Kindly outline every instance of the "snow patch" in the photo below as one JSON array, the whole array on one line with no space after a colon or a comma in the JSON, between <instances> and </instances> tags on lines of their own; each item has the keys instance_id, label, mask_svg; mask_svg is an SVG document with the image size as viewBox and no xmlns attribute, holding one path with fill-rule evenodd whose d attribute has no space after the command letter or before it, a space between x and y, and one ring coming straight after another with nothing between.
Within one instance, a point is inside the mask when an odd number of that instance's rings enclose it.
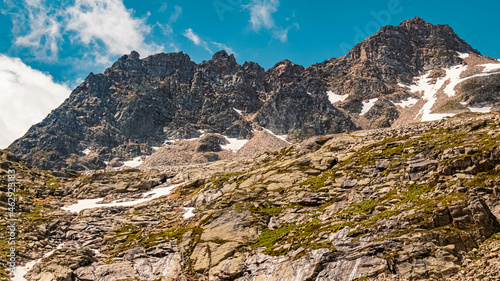
<instances>
[{"instance_id":1,"label":"snow patch","mask_svg":"<svg viewBox=\"0 0 500 281\"><path fill-rule=\"evenodd\" d=\"M80 200L75 204L64 207L61 209L68 211L78 213L83 210L87 209L107 207L118 207L122 206L124 207L128 207L153 200L162 196L170 194L173 189L182 184L178 184L169 186L167 184L163 184L158 187L142 194L141 198L136 199L129 201L119 200L115 200L110 203L104 204L97 204L103 200L103 198L91 199L84 199Z\"/></svg>"},{"instance_id":2,"label":"snow patch","mask_svg":"<svg viewBox=\"0 0 500 281\"><path fill-rule=\"evenodd\" d=\"M274 134L271 130L267 129L264 128L264 130L271 134L272 135L288 143L288 144L292 144L286 140L288 136L289 135L278 135Z\"/></svg>"},{"instance_id":3,"label":"snow patch","mask_svg":"<svg viewBox=\"0 0 500 281\"><path fill-rule=\"evenodd\" d=\"M500 64L495 64L491 63L493 64L486 64L478 65L484 67L483 73L487 73L495 70L499 70L500 68Z\"/></svg>"},{"instance_id":4,"label":"snow patch","mask_svg":"<svg viewBox=\"0 0 500 281\"><path fill-rule=\"evenodd\" d=\"M399 103L395 103L393 102L394 105L399 106L403 108L410 107L414 106L419 100L420 99L412 98L408 98L410 99L400 101Z\"/></svg>"},{"instance_id":5,"label":"snow patch","mask_svg":"<svg viewBox=\"0 0 500 281\"><path fill-rule=\"evenodd\" d=\"M242 111L235 108L232 109L234 110L240 115L242 115Z\"/></svg>"},{"instance_id":6,"label":"snow patch","mask_svg":"<svg viewBox=\"0 0 500 281\"><path fill-rule=\"evenodd\" d=\"M24 277L32 267L43 259L51 255L56 251L54 250L61 249L64 245L66 243L63 243L59 245L58 244L57 248L47 253L41 258L37 260L31 261L27 263L23 266L15 267L14 270L14 277L10 280L15 281L27 281Z\"/></svg>"},{"instance_id":7,"label":"snow patch","mask_svg":"<svg viewBox=\"0 0 500 281\"><path fill-rule=\"evenodd\" d=\"M195 208L191 207L185 207L183 208L187 211L183 214L183 218L186 219L187 219L194 216L195 214L193 212Z\"/></svg>"},{"instance_id":8,"label":"snow patch","mask_svg":"<svg viewBox=\"0 0 500 281\"><path fill-rule=\"evenodd\" d=\"M87 148L81 152L86 155L86 156L90 154L91 150L88 148Z\"/></svg>"},{"instance_id":9,"label":"snow patch","mask_svg":"<svg viewBox=\"0 0 500 281\"><path fill-rule=\"evenodd\" d=\"M180 139L175 139L173 140L165 140L164 143L166 145L174 143L180 141Z\"/></svg>"},{"instance_id":10,"label":"snow patch","mask_svg":"<svg viewBox=\"0 0 500 281\"><path fill-rule=\"evenodd\" d=\"M431 83L431 79L429 77L430 71L422 76L415 79L416 83L410 86L410 90L413 92L423 92L423 99L428 100L421 109L417 117L421 116L421 122L428 121L438 120L447 117L437 114L431 114L431 109L437 99L435 96L437 92L443 85L445 80L439 78L435 85Z\"/></svg>"},{"instance_id":11,"label":"snow patch","mask_svg":"<svg viewBox=\"0 0 500 281\"><path fill-rule=\"evenodd\" d=\"M446 75L444 78L440 78L440 81L445 82L449 80L451 82L445 87L444 92L446 94L450 97L455 96L455 87L460 83L470 78L460 78L461 73L467 69L467 66L462 65L458 65L446 70ZM440 89L441 88L437 88L436 91Z\"/></svg>"},{"instance_id":12,"label":"snow patch","mask_svg":"<svg viewBox=\"0 0 500 281\"><path fill-rule=\"evenodd\" d=\"M461 73L467 69L467 66L463 65L459 65L446 69L446 73L445 77L438 78L435 84L431 83L432 78L429 78L430 71L422 76L415 79L415 83L409 87L412 92L423 92L423 99L428 100L421 109L418 116L421 116L421 121L432 121L442 119L442 118L454 116L456 114L446 114L448 113L435 114L431 113L431 109L437 99L436 94L442 87L444 93L450 97L455 96L455 87L459 84L471 78L489 76L498 72L488 72L497 68L491 65L497 65L497 64L480 65L485 67L482 73L463 78L460 78ZM443 87L447 81L448 83L444 88ZM498 66L500 69L500 64Z\"/></svg>"},{"instance_id":13,"label":"snow patch","mask_svg":"<svg viewBox=\"0 0 500 281\"><path fill-rule=\"evenodd\" d=\"M487 113L491 112L492 107L468 107L468 109L472 112L483 113Z\"/></svg>"},{"instance_id":14,"label":"snow patch","mask_svg":"<svg viewBox=\"0 0 500 281\"><path fill-rule=\"evenodd\" d=\"M223 149L230 150L234 152L236 152L244 146L249 140L245 139L229 138L225 136L224 137L229 143L230 144L221 145L222 150Z\"/></svg>"},{"instance_id":15,"label":"snow patch","mask_svg":"<svg viewBox=\"0 0 500 281\"><path fill-rule=\"evenodd\" d=\"M460 58L464 59L469 57L471 55L469 53L465 53L457 52Z\"/></svg>"},{"instance_id":16,"label":"snow patch","mask_svg":"<svg viewBox=\"0 0 500 281\"><path fill-rule=\"evenodd\" d=\"M338 102L343 102L346 98L347 100L348 94L342 95L335 94L335 93L331 91L327 91L328 98L331 103L334 104Z\"/></svg>"},{"instance_id":17,"label":"snow patch","mask_svg":"<svg viewBox=\"0 0 500 281\"><path fill-rule=\"evenodd\" d=\"M363 102L363 107L361 112L360 115L361 116L365 115L374 105L378 100L378 98L373 98L375 99L371 99L365 102Z\"/></svg>"},{"instance_id":18,"label":"snow patch","mask_svg":"<svg viewBox=\"0 0 500 281\"><path fill-rule=\"evenodd\" d=\"M136 157L131 160L127 161L125 161L122 167L130 167L134 168L140 166L143 162L143 161L140 156Z\"/></svg>"},{"instance_id":19,"label":"snow patch","mask_svg":"<svg viewBox=\"0 0 500 281\"><path fill-rule=\"evenodd\" d=\"M186 139L186 141L194 141L199 139L205 135L203 134L198 137L189 139Z\"/></svg>"},{"instance_id":20,"label":"snow patch","mask_svg":"<svg viewBox=\"0 0 500 281\"><path fill-rule=\"evenodd\" d=\"M155 151L161 148L159 147L152 147Z\"/></svg>"},{"instance_id":21,"label":"snow patch","mask_svg":"<svg viewBox=\"0 0 500 281\"><path fill-rule=\"evenodd\" d=\"M410 86L410 90L413 92L423 92L423 99L428 100L424 105L419 112L417 116L421 116L421 120L422 122L438 120L442 119L446 117L454 116L456 114L432 114L431 110L434 104L437 99L436 95L438 90L442 88L447 78L441 78L437 80L436 84L431 84L431 78L429 78L430 71L422 76L415 79L416 83Z\"/></svg>"}]
</instances>

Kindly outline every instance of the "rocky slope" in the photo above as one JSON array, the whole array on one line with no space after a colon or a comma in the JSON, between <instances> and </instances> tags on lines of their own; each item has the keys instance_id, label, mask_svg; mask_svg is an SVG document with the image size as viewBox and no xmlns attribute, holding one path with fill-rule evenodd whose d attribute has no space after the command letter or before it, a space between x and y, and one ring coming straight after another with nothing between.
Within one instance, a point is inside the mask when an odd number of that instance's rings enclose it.
<instances>
[{"instance_id":1,"label":"rocky slope","mask_svg":"<svg viewBox=\"0 0 500 281\"><path fill-rule=\"evenodd\" d=\"M138 169L93 172L84 174L50 173L31 169L7 152L2 152L1 164L3 184L6 179L5 170L13 166L18 172L22 225L19 238L22 262L45 257L29 271L26 280L265 280L491 280L498 280L500 215L499 187L500 151L500 115L467 113L445 120L399 127L316 137L270 152L266 152L249 161L223 160L205 164L158 170ZM105 198L103 202L117 202L114 206L108 205L73 213L60 209L75 204L77 199ZM143 192L176 184L168 195L129 206L119 203L140 198Z\"/></svg>"},{"instance_id":2,"label":"rocky slope","mask_svg":"<svg viewBox=\"0 0 500 281\"><path fill-rule=\"evenodd\" d=\"M155 149L178 139L193 139L205 134L216 134L227 139L251 139L258 130L267 129L292 141L299 141L312 136L374 128L397 126L419 121L431 121L462 112L495 110L499 104L500 61L483 56L455 34L451 27L444 25L434 25L415 17L396 26L386 26L356 46L345 56L304 67L285 60L266 70L253 62L237 63L234 56L222 51L215 54L211 60L196 64L184 53L158 54L140 60L137 52L123 56L102 74L90 74L62 105L51 113L44 121L32 127L25 136L13 143L8 149L37 168L54 169L68 168L73 170L100 169L153 154ZM237 157L234 152L227 157ZM218 159L212 155L210 160Z\"/></svg>"}]
</instances>

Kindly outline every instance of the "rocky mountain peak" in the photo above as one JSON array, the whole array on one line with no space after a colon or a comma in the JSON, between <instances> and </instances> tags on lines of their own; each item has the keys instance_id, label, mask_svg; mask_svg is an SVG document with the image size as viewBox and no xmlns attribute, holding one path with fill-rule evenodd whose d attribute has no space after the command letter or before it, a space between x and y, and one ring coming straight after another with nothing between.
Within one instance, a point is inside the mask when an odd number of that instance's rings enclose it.
<instances>
[{"instance_id":1,"label":"rocky mountain peak","mask_svg":"<svg viewBox=\"0 0 500 281\"><path fill-rule=\"evenodd\" d=\"M229 55L225 50L221 50L214 54L211 60L207 62L209 64L214 67L219 68L226 68L230 69L235 67L238 65L234 56L234 54Z\"/></svg>"},{"instance_id":2,"label":"rocky mountain peak","mask_svg":"<svg viewBox=\"0 0 500 281\"><path fill-rule=\"evenodd\" d=\"M297 80L303 72L305 68L302 66L294 63L287 59L279 62L272 67L267 72L269 79L275 80L278 78L284 82L287 83L297 82Z\"/></svg>"},{"instance_id":3,"label":"rocky mountain peak","mask_svg":"<svg viewBox=\"0 0 500 281\"><path fill-rule=\"evenodd\" d=\"M150 78L157 78L161 79L176 72L186 73L186 72L190 73L194 71L195 64L188 55L181 52L168 54L162 53L149 56L143 59L140 59L140 54L133 50L130 55L124 55L117 60L111 67L105 70L104 74L116 82L123 81L131 82L130 80L132 77L139 80L147 76Z\"/></svg>"},{"instance_id":4,"label":"rocky mountain peak","mask_svg":"<svg viewBox=\"0 0 500 281\"><path fill-rule=\"evenodd\" d=\"M432 28L434 25L428 22L417 16L413 18L405 21L400 24L399 26L409 28L423 28L427 27L428 28Z\"/></svg>"},{"instance_id":5,"label":"rocky mountain peak","mask_svg":"<svg viewBox=\"0 0 500 281\"><path fill-rule=\"evenodd\" d=\"M376 64L381 61L394 60L407 64L414 65L415 70L422 71L418 68L430 69L434 67L439 67L455 65L458 61L456 52L473 53L480 55L478 51L474 49L456 34L450 26L446 25L436 25L429 23L418 17L415 17L396 26L384 26L376 33L355 46L349 53L347 58L351 60L356 60L365 61L369 60Z\"/></svg>"}]
</instances>

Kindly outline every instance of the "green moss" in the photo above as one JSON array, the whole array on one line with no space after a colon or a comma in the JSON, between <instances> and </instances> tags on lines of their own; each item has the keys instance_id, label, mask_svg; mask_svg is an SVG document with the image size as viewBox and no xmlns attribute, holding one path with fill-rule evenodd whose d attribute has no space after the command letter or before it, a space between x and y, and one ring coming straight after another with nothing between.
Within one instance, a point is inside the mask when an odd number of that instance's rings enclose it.
<instances>
[{"instance_id":1,"label":"green moss","mask_svg":"<svg viewBox=\"0 0 500 281\"><path fill-rule=\"evenodd\" d=\"M284 254L284 249L279 250L281 251L276 251L276 248L278 248L280 243L284 238L287 235L298 226L291 224L293 225L287 225L277 229L272 230L268 229L264 229L257 239L255 241L253 247L266 247L265 253L271 255L277 255Z\"/></svg>"},{"instance_id":2,"label":"green moss","mask_svg":"<svg viewBox=\"0 0 500 281\"><path fill-rule=\"evenodd\" d=\"M500 232L498 232L494 234L486 240L485 241L484 243L487 244L489 244L495 241L500 241ZM500 224L500 219L499 222Z\"/></svg>"},{"instance_id":3,"label":"green moss","mask_svg":"<svg viewBox=\"0 0 500 281\"><path fill-rule=\"evenodd\" d=\"M398 209L392 210L388 209L390 210L386 210L361 222L359 223L364 227L369 227L373 226L376 222L383 219L387 219L391 217L396 216L402 213L402 211Z\"/></svg>"},{"instance_id":4,"label":"green moss","mask_svg":"<svg viewBox=\"0 0 500 281\"><path fill-rule=\"evenodd\" d=\"M236 173L228 173L228 174L212 176L212 178L208 179L210 180L208 181L213 183L215 187L221 188L223 185L225 183L236 177L241 175L243 173L239 172L234 172ZM241 183L243 180L240 179Z\"/></svg>"},{"instance_id":5,"label":"green moss","mask_svg":"<svg viewBox=\"0 0 500 281\"><path fill-rule=\"evenodd\" d=\"M360 213L364 213L366 214L371 213L377 204L377 202L376 201L372 199L367 199L369 200L360 201L362 202L352 204L351 206L356 207L355 212Z\"/></svg>"},{"instance_id":6,"label":"green moss","mask_svg":"<svg viewBox=\"0 0 500 281\"><path fill-rule=\"evenodd\" d=\"M404 196L402 199L398 204L402 204L416 201L421 195L429 192L435 189L427 184L417 185L413 184L407 186L408 190L405 194L404 192Z\"/></svg>"},{"instance_id":7,"label":"green moss","mask_svg":"<svg viewBox=\"0 0 500 281\"><path fill-rule=\"evenodd\" d=\"M141 235L143 234L143 230L136 227L136 226L129 224L125 224L118 229L113 232L110 237L107 238L108 245L113 245L113 247L105 252L111 257L109 258L115 257L119 253L130 249L138 245L141 240Z\"/></svg>"},{"instance_id":8,"label":"green moss","mask_svg":"<svg viewBox=\"0 0 500 281\"><path fill-rule=\"evenodd\" d=\"M329 231L332 231L330 232L334 233L348 226L351 227L355 227L356 224L354 222L350 221L343 221L345 222L336 223L328 227Z\"/></svg>"},{"instance_id":9,"label":"green moss","mask_svg":"<svg viewBox=\"0 0 500 281\"><path fill-rule=\"evenodd\" d=\"M58 189L61 185L61 183L57 180L53 178L49 178L51 179L46 179L46 181L45 182L47 187L51 189Z\"/></svg>"},{"instance_id":10,"label":"green moss","mask_svg":"<svg viewBox=\"0 0 500 281\"><path fill-rule=\"evenodd\" d=\"M479 187L485 187L486 185L486 181L491 180L497 181L500 180L500 171L496 169L494 169L487 172L478 173L474 178L464 183L464 185L468 186Z\"/></svg>"},{"instance_id":11,"label":"green moss","mask_svg":"<svg viewBox=\"0 0 500 281\"><path fill-rule=\"evenodd\" d=\"M299 184L299 185L304 186L310 186L311 189L316 190L317 190L325 186L325 182L328 180L332 180L336 178L336 170L328 170L319 175L320 176L311 177L304 181L300 183Z\"/></svg>"},{"instance_id":12,"label":"green moss","mask_svg":"<svg viewBox=\"0 0 500 281\"><path fill-rule=\"evenodd\" d=\"M384 150L383 151L380 156L385 157L390 157L398 155L402 155L403 153L404 148L404 144L397 144L399 145L389 147Z\"/></svg>"},{"instance_id":13,"label":"green moss","mask_svg":"<svg viewBox=\"0 0 500 281\"><path fill-rule=\"evenodd\" d=\"M158 245L160 243L172 240L172 239L176 239L178 243L182 242L182 238L185 233L186 233L187 229L187 228L182 227L184 228L176 228L170 229L155 233L148 234L144 241L140 243L140 244L146 248L147 248Z\"/></svg>"},{"instance_id":14,"label":"green moss","mask_svg":"<svg viewBox=\"0 0 500 281\"><path fill-rule=\"evenodd\" d=\"M280 214L285 207L264 208L259 208L251 207L250 210L252 212L267 215L272 216L276 216Z\"/></svg>"}]
</instances>

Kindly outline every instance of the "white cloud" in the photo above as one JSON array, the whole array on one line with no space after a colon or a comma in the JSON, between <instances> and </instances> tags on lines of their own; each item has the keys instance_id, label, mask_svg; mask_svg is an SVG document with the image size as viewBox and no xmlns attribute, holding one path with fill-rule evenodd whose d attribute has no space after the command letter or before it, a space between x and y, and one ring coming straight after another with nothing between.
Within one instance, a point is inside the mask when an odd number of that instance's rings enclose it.
<instances>
[{"instance_id":1,"label":"white cloud","mask_svg":"<svg viewBox=\"0 0 500 281\"><path fill-rule=\"evenodd\" d=\"M284 28L276 24L273 14L277 12L280 4L278 0L252 0L252 2L244 7L250 11L250 22L254 31L258 32L263 29L270 31L273 37L278 39L282 42L287 42L288 38L288 32L290 28L294 27L298 28L298 24L294 23L290 26ZM291 20L288 17L286 20L287 21Z\"/></svg>"},{"instance_id":2,"label":"white cloud","mask_svg":"<svg viewBox=\"0 0 500 281\"><path fill-rule=\"evenodd\" d=\"M182 12L182 8L178 6L175 6L174 8L175 10L171 15L169 19L169 24L171 24L176 22L180 16Z\"/></svg>"},{"instance_id":3,"label":"white cloud","mask_svg":"<svg viewBox=\"0 0 500 281\"><path fill-rule=\"evenodd\" d=\"M80 52L93 55L95 64L109 64L114 57L136 50L144 56L163 51L163 47L153 43L148 44L145 37L151 32L151 27L146 23L146 19L134 17L133 12L125 7L122 0L81 0L56 2L45 0L34 0L24 1L20 4L11 0L4 0L7 8L6 13L12 17L13 25L14 45L29 48L36 59L50 60L58 60L58 53L62 44L68 42L74 45L80 44ZM172 15L178 18L180 12L176 7L176 12Z\"/></svg>"},{"instance_id":4,"label":"white cloud","mask_svg":"<svg viewBox=\"0 0 500 281\"><path fill-rule=\"evenodd\" d=\"M74 31L77 35L77 39L86 45L99 46L103 44L103 48L107 55L120 55L135 50L145 56L156 52L160 52L163 48L154 44L146 44L143 34L150 33L150 27L146 24L144 19L139 19L132 16L131 11L128 11L121 0L76 0L74 6L69 7L67 11L68 15L67 30ZM101 53L99 49L95 51Z\"/></svg>"},{"instance_id":5,"label":"white cloud","mask_svg":"<svg viewBox=\"0 0 500 281\"><path fill-rule=\"evenodd\" d=\"M197 34L196 35L190 27L188 30L187 28L183 34L183 35L195 44L195 45L200 46L201 46L206 50L211 53L213 53L213 51L208 47L208 43L200 38Z\"/></svg>"},{"instance_id":6,"label":"white cloud","mask_svg":"<svg viewBox=\"0 0 500 281\"><path fill-rule=\"evenodd\" d=\"M69 95L71 91L66 85L62 85L54 82L51 76L31 68L25 64L18 58L12 58L0 54L0 148L5 148L16 139L23 136L30 126L43 120L50 111L60 105Z\"/></svg>"},{"instance_id":7,"label":"white cloud","mask_svg":"<svg viewBox=\"0 0 500 281\"><path fill-rule=\"evenodd\" d=\"M186 29L183 35L190 40L196 45L200 46L202 41L199 36L195 34L191 28L187 29Z\"/></svg>"},{"instance_id":8,"label":"white cloud","mask_svg":"<svg viewBox=\"0 0 500 281\"><path fill-rule=\"evenodd\" d=\"M236 52L230 47L222 43L214 42L211 43L216 46L219 50L224 50L228 52L229 54L233 54L237 57L238 56Z\"/></svg>"},{"instance_id":9,"label":"white cloud","mask_svg":"<svg viewBox=\"0 0 500 281\"><path fill-rule=\"evenodd\" d=\"M165 12L168 6L167 3L164 3L160 6L159 11L160 12Z\"/></svg>"},{"instance_id":10,"label":"white cloud","mask_svg":"<svg viewBox=\"0 0 500 281\"><path fill-rule=\"evenodd\" d=\"M276 12L279 5L279 0L255 0L249 5L250 13L250 17L251 17L250 21L254 30L259 31L263 27L267 29L271 29L275 27L275 22L272 16L272 14Z\"/></svg>"},{"instance_id":11,"label":"white cloud","mask_svg":"<svg viewBox=\"0 0 500 281\"><path fill-rule=\"evenodd\" d=\"M26 1L22 11L24 12L11 13L13 25L13 32L16 36L13 43L19 46L33 49L33 55L40 58L51 61L56 60L58 55L58 43L62 40L61 29L61 25L57 19L60 15L60 12L46 8L41 1ZM17 8L16 3L12 1L3 1L8 9Z\"/></svg>"}]
</instances>

